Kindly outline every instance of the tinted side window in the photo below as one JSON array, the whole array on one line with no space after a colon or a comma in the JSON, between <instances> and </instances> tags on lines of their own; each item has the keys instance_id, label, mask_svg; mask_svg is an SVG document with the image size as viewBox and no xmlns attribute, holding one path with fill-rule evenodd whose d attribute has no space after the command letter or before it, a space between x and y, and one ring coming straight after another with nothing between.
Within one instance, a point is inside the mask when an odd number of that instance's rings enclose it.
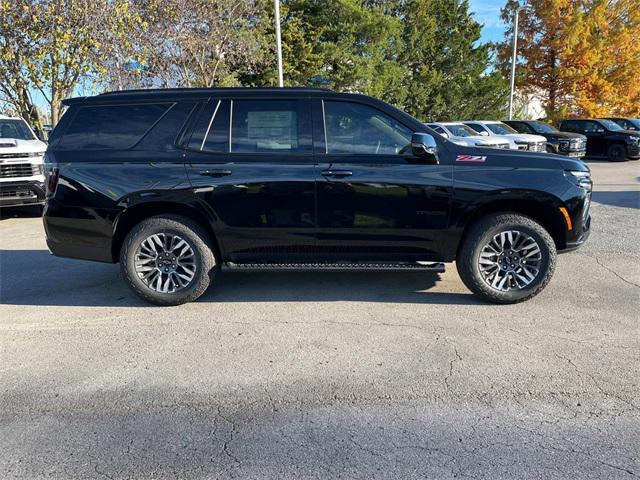
<instances>
[{"instance_id":1,"label":"tinted side window","mask_svg":"<svg viewBox=\"0 0 640 480\"><path fill-rule=\"evenodd\" d=\"M480 133L485 131L484 127L482 125L475 123L467 123L467 125L477 132Z\"/></svg>"},{"instance_id":2,"label":"tinted side window","mask_svg":"<svg viewBox=\"0 0 640 480\"><path fill-rule=\"evenodd\" d=\"M561 131L574 132L578 132L576 122L572 121L566 121L562 123L560 127Z\"/></svg>"},{"instance_id":3,"label":"tinted side window","mask_svg":"<svg viewBox=\"0 0 640 480\"><path fill-rule=\"evenodd\" d=\"M139 141L142 137L166 111L170 108L171 104L135 104L133 105L95 106L80 107L60 142L60 147L67 149L118 149L129 148Z\"/></svg>"},{"instance_id":4,"label":"tinted side window","mask_svg":"<svg viewBox=\"0 0 640 480\"><path fill-rule=\"evenodd\" d=\"M590 121L582 121L584 122L580 122L580 128L583 133L593 133L602 132L605 130L604 129L601 125L596 122Z\"/></svg>"},{"instance_id":5,"label":"tinted side window","mask_svg":"<svg viewBox=\"0 0 640 480\"><path fill-rule=\"evenodd\" d=\"M297 100L234 100L232 103L231 152L236 153L260 152L265 153L302 153L311 151L310 134L310 121L303 110L302 102Z\"/></svg>"},{"instance_id":6,"label":"tinted side window","mask_svg":"<svg viewBox=\"0 0 640 480\"><path fill-rule=\"evenodd\" d=\"M229 143L228 139L229 131L229 100L211 100L202 108L194 127L193 133L189 142L189 148L195 150L200 150L217 153L224 153L228 152Z\"/></svg>"},{"instance_id":7,"label":"tinted side window","mask_svg":"<svg viewBox=\"0 0 640 480\"><path fill-rule=\"evenodd\" d=\"M530 131L529 127L525 124L521 122L510 122L509 125L510 126L520 133L530 133Z\"/></svg>"},{"instance_id":8,"label":"tinted side window","mask_svg":"<svg viewBox=\"0 0 640 480\"><path fill-rule=\"evenodd\" d=\"M324 107L327 153L376 154L398 154L410 144L412 131L392 118L377 109L359 103L324 101Z\"/></svg>"}]
</instances>

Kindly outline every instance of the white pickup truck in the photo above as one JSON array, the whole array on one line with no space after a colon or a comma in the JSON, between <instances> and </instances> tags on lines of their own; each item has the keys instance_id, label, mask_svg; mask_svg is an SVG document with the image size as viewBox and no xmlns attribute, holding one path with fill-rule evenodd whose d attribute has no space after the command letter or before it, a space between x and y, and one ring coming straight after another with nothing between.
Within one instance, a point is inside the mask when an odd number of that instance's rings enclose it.
<instances>
[{"instance_id":1,"label":"white pickup truck","mask_svg":"<svg viewBox=\"0 0 640 480\"><path fill-rule=\"evenodd\" d=\"M32 130L22 118L17 118L0 115L0 207L7 207L37 205L43 206L45 198L45 182L43 158L47 145L38 139Z\"/></svg>"}]
</instances>

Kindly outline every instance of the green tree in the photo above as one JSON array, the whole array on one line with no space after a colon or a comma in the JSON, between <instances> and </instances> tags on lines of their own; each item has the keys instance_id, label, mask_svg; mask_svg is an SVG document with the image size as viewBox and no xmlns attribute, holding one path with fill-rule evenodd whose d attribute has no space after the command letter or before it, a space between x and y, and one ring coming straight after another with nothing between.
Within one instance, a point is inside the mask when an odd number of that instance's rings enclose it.
<instances>
[{"instance_id":1,"label":"green tree","mask_svg":"<svg viewBox=\"0 0 640 480\"><path fill-rule=\"evenodd\" d=\"M285 84L306 86L323 85L337 90L359 92L385 99L423 120L445 120L464 117L501 117L507 105L508 84L500 72L491 70L492 62L490 44L478 45L482 26L470 14L467 0L283 0L281 12ZM273 61L270 66L246 82L255 85L274 85L276 80L275 65ZM265 13L272 17L273 11L266 7Z\"/></svg>"},{"instance_id":2,"label":"green tree","mask_svg":"<svg viewBox=\"0 0 640 480\"><path fill-rule=\"evenodd\" d=\"M402 106L409 112L423 120L451 120L465 118L498 118L504 114L508 93L508 84L500 72L490 71L491 59L490 44L478 44L482 27L470 14L468 0L413 0L405 3L402 14L404 19L403 46L399 61L408 67L409 75L406 80L407 102Z\"/></svg>"}]
</instances>

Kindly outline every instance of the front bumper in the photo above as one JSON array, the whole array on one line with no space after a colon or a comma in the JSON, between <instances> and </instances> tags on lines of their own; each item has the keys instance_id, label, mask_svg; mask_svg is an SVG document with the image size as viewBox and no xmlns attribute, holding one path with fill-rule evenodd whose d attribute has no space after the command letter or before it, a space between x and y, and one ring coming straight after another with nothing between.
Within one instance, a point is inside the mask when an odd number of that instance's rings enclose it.
<instances>
[{"instance_id":1,"label":"front bumper","mask_svg":"<svg viewBox=\"0 0 640 480\"><path fill-rule=\"evenodd\" d=\"M579 238L571 241L567 242L566 247L557 253L567 253L575 250L582 246L590 236L590 224L591 218L589 217L585 223L585 225L583 228L582 233Z\"/></svg>"},{"instance_id":2,"label":"front bumper","mask_svg":"<svg viewBox=\"0 0 640 480\"><path fill-rule=\"evenodd\" d=\"M629 158L640 158L640 144L632 144L627 146L627 154Z\"/></svg>"},{"instance_id":3,"label":"front bumper","mask_svg":"<svg viewBox=\"0 0 640 480\"><path fill-rule=\"evenodd\" d=\"M40 205L44 205L46 191L44 182L37 180L31 181L22 181L0 182L0 207L12 207L19 206Z\"/></svg>"}]
</instances>

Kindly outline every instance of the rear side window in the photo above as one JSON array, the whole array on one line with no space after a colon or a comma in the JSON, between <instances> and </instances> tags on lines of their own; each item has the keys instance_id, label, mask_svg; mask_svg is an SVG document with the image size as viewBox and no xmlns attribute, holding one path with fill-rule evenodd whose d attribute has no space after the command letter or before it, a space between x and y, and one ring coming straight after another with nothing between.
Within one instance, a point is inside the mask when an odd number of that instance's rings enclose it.
<instances>
[{"instance_id":1,"label":"rear side window","mask_svg":"<svg viewBox=\"0 0 640 480\"><path fill-rule=\"evenodd\" d=\"M189 149L200 151L205 151L215 153L224 153L228 152L229 143L228 139L229 131L229 100L211 100L205 105L201 111L194 127L193 133L189 142Z\"/></svg>"},{"instance_id":2,"label":"rear side window","mask_svg":"<svg viewBox=\"0 0 640 480\"><path fill-rule=\"evenodd\" d=\"M273 153L301 153L310 151L310 144L306 139L310 126L305 119L306 115L302 110L302 103L297 100L234 100L232 105L231 148L232 153L248 153L252 152Z\"/></svg>"},{"instance_id":3,"label":"rear side window","mask_svg":"<svg viewBox=\"0 0 640 480\"><path fill-rule=\"evenodd\" d=\"M161 117L171 106L171 104L131 104L133 105L93 106L80 107L63 136L59 144L61 148L76 150L122 149L131 147L139 141L143 136Z\"/></svg>"},{"instance_id":4,"label":"rear side window","mask_svg":"<svg viewBox=\"0 0 640 480\"><path fill-rule=\"evenodd\" d=\"M477 132L480 133L485 131L484 127L482 125L475 123L469 123L465 124L467 125Z\"/></svg>"}]
</instances>

